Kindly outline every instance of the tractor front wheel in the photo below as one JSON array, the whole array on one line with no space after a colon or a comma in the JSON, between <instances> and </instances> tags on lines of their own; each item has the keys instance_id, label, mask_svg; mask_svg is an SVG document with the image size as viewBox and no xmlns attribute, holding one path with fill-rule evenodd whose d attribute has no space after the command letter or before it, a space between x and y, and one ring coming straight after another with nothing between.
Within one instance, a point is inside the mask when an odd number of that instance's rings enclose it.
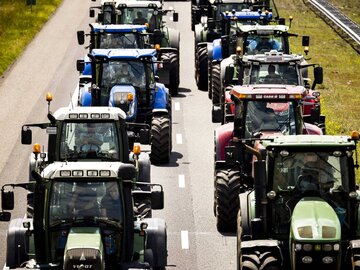
<instances>
[{"instance_id":1,"label":"tractor front wheel","mask_svg":"<svg viewBox=\"0 0 360 270\"><path fill-rule=\"evenodd\" d=\"M151 137L152 135L151 144L151 162L155 164L161 164L168 163L170 159L171 149L171 132L170 119L168 115L161 115L157 116L154 116L152 120L151 127Z\"/></svg>"},{"instance_id":2,"label":"tractor front wheel","mask_svg":"<svg viewBox=\"0 0 360 270\"><path fill-rule=\"evenodd\" d=\"M220 233L229 232L236 232L237 219L237 215L239 208L239 200L238 196L240 192L241 188L241 180L240 171L236 170L228 169L216 170L215 181L215 209L217 221L217 228Z\"/></svg>"},{"instance_id":3,"label":"tractor front wheel","mask_svg":"<svg viewBox=\"0 0 360 270\"><path fill-rule=\"evenodd\" d=\"M205 46L203 47L198 47L196 56L197 58L197 69L196 80L197 86L199 90L207 91L208 89L208 60L207 47Z\"/></svg>"},{"instance_id":4,"label":"tractor front wheel","mask_svg":"<svg viewBox=\"0 0 360 270\"><path fill-rule=\"evenodd\" d=\"M212 65L212 77L211 75L212 83L212 102L214 106L220 106L221 99L222 93L221 74L220 63L217 63Z\"/></svg>"}]
</instances>

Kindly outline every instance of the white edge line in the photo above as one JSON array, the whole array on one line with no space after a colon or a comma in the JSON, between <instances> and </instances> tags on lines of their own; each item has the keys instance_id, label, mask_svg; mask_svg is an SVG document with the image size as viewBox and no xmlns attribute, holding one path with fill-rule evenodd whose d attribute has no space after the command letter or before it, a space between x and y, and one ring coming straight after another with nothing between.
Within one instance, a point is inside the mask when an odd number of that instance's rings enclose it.
<instances>
[{"instance_id":1,"label":"white edge line","mask_svg":"<svg viewBox=\"0 0 360 270\"><path fill-rule=\"evenodd\" d=\"M176 134L176 140L177 144L182 144L182 134Z\"/></svg>"},{"instance_id":2,"label":"white edge line","mask_svg":"<svg viewBox=\"0 0 360 270\"><path fill-rule=\"evenodd\" d=\"M179 188L185 188L185 176L183 175L179 175L178 178L179 184Z\"/></svg>"}]
</instances>

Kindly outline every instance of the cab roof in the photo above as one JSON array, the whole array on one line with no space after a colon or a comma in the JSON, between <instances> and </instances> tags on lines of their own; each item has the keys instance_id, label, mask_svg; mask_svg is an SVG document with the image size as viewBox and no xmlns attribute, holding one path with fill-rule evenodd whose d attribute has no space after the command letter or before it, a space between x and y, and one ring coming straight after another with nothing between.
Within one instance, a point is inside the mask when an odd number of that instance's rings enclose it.
<instances>
[{"instance_id":1,"label":"cab roof","mask_svg":"<svg viewBox=\"0 0 360 270\"><path fill-rule=\"evenodd\" d=\"M262 2L263 1L255 0L210 0L208 1L212 4L231 3L237 3L241 4L245 3L254 4Z\"/></svg>"},{"instance_id":2,"label":"cab roof","mask_svg":"<svg viewBox=\"0 0 360 270\"><path fill-rule=\"evenodd\" d=\"M101 4L102 6L106 4L114 4L118 1L114 0L101 0Z\"/></svg>"},{"instance_id":3,"label":"cab roof","mask_svg":"<svg viewBox=\"0 0 360 270\"><path fill-rule=\"evenodd\" d=\"M91 26L94 32L97 33L101 32L110 33L120 33L145 32L147 29L148 28L144 25L138 25L122 24L118 24L104 25L97 23L92 23Z\"/></svg>"},{"instance_id":4,"label":"cab roof","mask_svg":"<svg viewBox=\"0 0 360 270\"><path fill-rule=\"evenodd\" d=\"M241 99L254 100L267 100L271 99L278 100L300 100L306 96L306 89L302 86L280 85L273 85L264 84L260 85L236 86L234 86L229 93Z\"/></svg>"},{"instance_id":5,"label":"cab roof","mask_svg":"<svg viewBox=\"0 0 360 270\"><path fill-rule=\"evenodd\" d=\"M230 12L222 12L222 14L223 18L231 20L262 20L266 19L267 20L271 20L272 16L272 12L266 13L264 12L260 13L256 11L244 10L240 11Z\"/></svg>"},{"instance_id":6,"label":"cab roof","mask_svg":"<svg viewBox=\"0 0 360 270\"><path fill-rule=\"evenodd\" d=\"M338 136L326 135L292 135L290 136L282 136L274 137L274 139L266 144L266 149L277 148L295 147L304 148L311 148L317 147L326 147L335 149L342 148L355 149L355 143L350 137L346 136L342 136L336 135Z\"/></svg>"},{"instance_id":7,"label":"cab roof","mask_svg":"<svg viewBox=\"0 0 360 270\"><path fill-rule=\"evenodd\" d=\"M158 9L162 8L162 5L160 1L141 1L143 0L135 1L131 1L124 0L120 1L117 1L115 6L116 6L117 10L118 8L127 7L139 7L137 8L146 7L150 8L152 7Z\"/></svg>"},{"instance_id":8,"label":"cab roof","mask_svg":"<svg viewBox=\"0 0 360 270\"><path fill-rule=\"evenodd\" d=\"M287 33L289 29L289 27L285 25L261 25L258 24L254 25L238 25L239 28L241 32L253 32L254 34L261 35L270 35L274 34Z\"/></svg>"},{"instance_id":9,"label":"cab roof","mask_svg":"<svg viewBox=\"0 0 360 270\"><path fill-rule=\"evenodd\" d=\"M105 178L114 178L118 177L118 170L125 163L119 162L80 162L55 162L49 165L43 170L42 175L45 179L62 179L60 178L69 179L73 178L79 179L83 178L85 182L90 179L101 178L107 177Z\"/></svg>"},{"instance_id":10,"label":"cab roof","mask_svg":"<svg viewBox=\"0 0 360 270\"><path fill-rule=\"evenodd\" d=\"M109 59L137 59L145 57L146 58L150 58L155 57L156 53L156 49L93 49L91 53L93 56L98 57L103 57Z\"/></svg>"},{"instance_id":11,"label":"cab roof","mask_svg":"<svg viewBox=\"0 0 360 270\"><path fill-rule=\"evenodd\" d=\"M271 50L270 52L262 53L264 54L248 55L244 56L243 59L244 62L249 61L249 62L270 63L279 63L298 62L302 62L305 60L303 55L289 54L284 54L275 50Z\"/></svg>"},{"instance_id":12,"label":"cab roof","mask_svg":"<svg viewBox=\"0 0 360 270\"><path fill-rule=\"evenodd\" d=\"M76 107L72 108L68 107L64 107L57 110L54 114L55 119L60 120L77 120L88 121L115 120L126 119L126 115L124 111L119 108L115 107Z\"/></svg>"}]
</instances>

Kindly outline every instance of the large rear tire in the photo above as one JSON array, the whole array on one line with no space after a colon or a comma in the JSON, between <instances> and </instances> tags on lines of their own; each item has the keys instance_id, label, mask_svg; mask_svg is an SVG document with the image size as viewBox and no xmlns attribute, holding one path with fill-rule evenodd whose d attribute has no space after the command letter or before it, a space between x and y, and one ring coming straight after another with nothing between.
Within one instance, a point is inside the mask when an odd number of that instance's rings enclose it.
<instances>
[{"instance_id":1,"label":"large rear tire","mask_svg":"<svg viewBox=\"0 0 360 270\"><path fill-rule=\"evenodd\" d=\"M220 233L235 233L237 225L237 215L239 208L239 200L238 196L241 190L241 180L240 171L231 169L223 169L221 170L217 170L215 176L215 204L216 208L217 228Z\"/></svg>"},{"instance_id":2,"label":"large rear tire","mask_svg":"<svg viewBox=\"0 0 360 270\"><path fill-rule=\"evenodd\" d=\"M170 159L171 149L171 131L170 120L168 115L161 115L157 116L154 116L152 120L151 127L151 133L152 137L151 142L151 162L155 164L161 164L168 163Z\"/></svg>"},{"instance_id":3,"label":"large rear tire","mask_svg":"<svg viewBox=\"0 0 360 270\"><path fill-rule=\"evenodd\" d=\"M197 55L197 69L196 80L197 86L199 90L207 91L208 89L208 57L207 48L208 47L204 46L202 47L198 47L196 57Z\"/></svg>"},{"instance_id":4,"label":"large rear tire","mask_svg":"<svg viewBox=\"0 0 360 270\"><path fill-rule=\"evenodd\" d=\"M170 93L173 97L174 96L178 95L178 90L180 81L179 68L179 59L177 54L175 53L169 53L169 59L171 64L171 68L169 77L169 87Z\"/></svg>"},{"instance_id":5,"label":"large rear tire","mask_svg":"<svg viewBox=\"0 0 360 270\"><path fill-rule=\"evenodd\" d=\"M211 101L212 99L212 64L208 59L208 97Z\"/></svg>"},{"instance_id":6,"label":"large rear tire","mask_svg":"<svg viewBox=\"0 0 360 270\"><path fill-rule=\"evenodd\" d=\"M212 77L211 75L212 83L212 102L214 106L220 106L220 103L222 99L222 91L221 74L221 70L220 63L216 63L212 64Z\"/></svg>"},{"instance_id":7,"label":"large rear tire","mask_svg":"<svg viewBox=\"0 0 360 270\"><path fill-rule=\"evenodd\" d=\"M242 255L242 269L245 270L256 270L260 269L265 270L279 270L280 268L278 260L270 251L265 251L255 250L251 252L252 253Z\"/></svg>"}]
</instances>

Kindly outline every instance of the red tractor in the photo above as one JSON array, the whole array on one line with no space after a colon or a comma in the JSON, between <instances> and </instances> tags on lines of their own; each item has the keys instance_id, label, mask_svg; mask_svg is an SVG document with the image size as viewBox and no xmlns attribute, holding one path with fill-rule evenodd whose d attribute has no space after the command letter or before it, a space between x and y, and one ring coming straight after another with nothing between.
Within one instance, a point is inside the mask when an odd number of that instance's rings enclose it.
<instances>
[{"instance_id":1,"label":"red tractor","mask_svg":"<svg viewBox=\"0 0 360 270\"><path fill-rule=\"evenodd\" d=\"M249 146L261 151L259 141L269 136L278 136L302 134L322 134L322 130L313 124L305 123L303 117L303 113L302 102L306 95L306 89L301 86L278 85L272 87L264 86L260 87L248 86L235 86L230 92L231 99L233 103L233 108L232 115L228 115L233 121L225 124L217 128L214 135L215 151L214 182L214 213L217 219L217 228L219 232L235 232L237 215L239 205L238 198L239 194L249 189L253 188L253 170L252 166L253 155L248 152Z\"/></svg>"}]
</instances>

